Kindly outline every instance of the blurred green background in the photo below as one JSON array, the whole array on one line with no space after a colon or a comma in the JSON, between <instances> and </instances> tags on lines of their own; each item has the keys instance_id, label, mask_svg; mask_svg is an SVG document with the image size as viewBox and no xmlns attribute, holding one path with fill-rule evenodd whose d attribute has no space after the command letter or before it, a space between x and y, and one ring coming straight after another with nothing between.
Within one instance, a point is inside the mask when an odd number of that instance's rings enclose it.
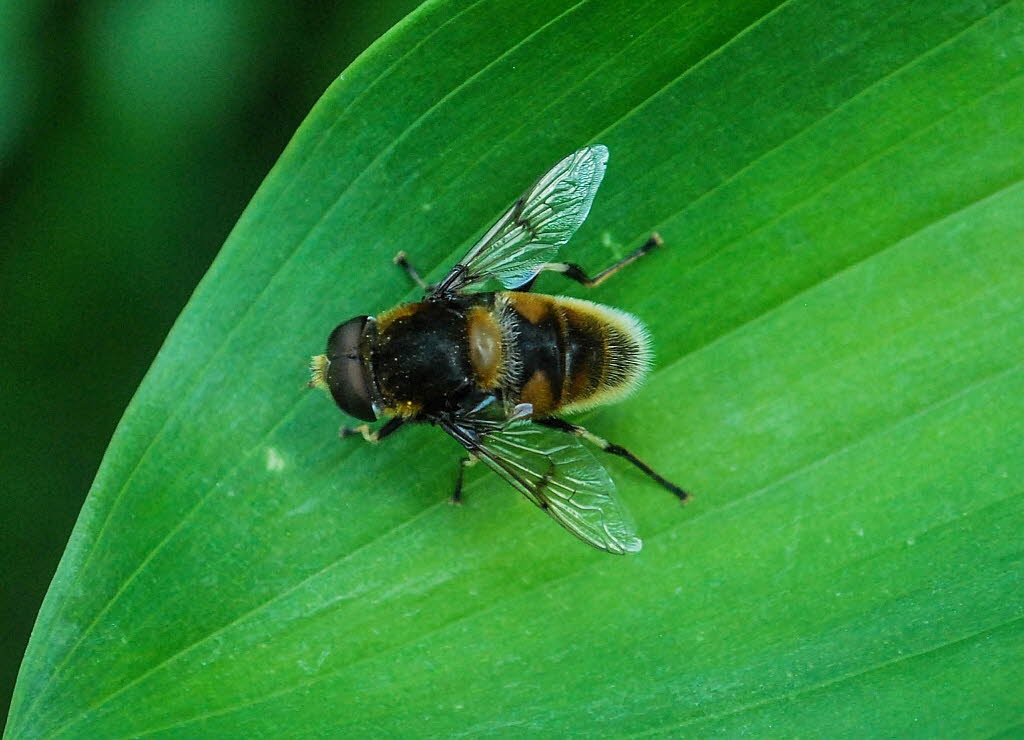
<instances>
[{"instance_id":1,"label":"blurred green background","mask_svg":"<svg viewBox=\"0 0 1024 740\"><path fill-rule=\"evenodd\" d=\"M23 1L0 8L0 311L4 361L0 365L0 418L2 422L0 538L2 598L0 602L0 723L6 716L14 681L35 616L115 425L176 317L256 188L322 91L368 45L418 4L418 0L352 0L330 3L271 0L150 0L144 3Z\"/></svg>"}]
</instances>

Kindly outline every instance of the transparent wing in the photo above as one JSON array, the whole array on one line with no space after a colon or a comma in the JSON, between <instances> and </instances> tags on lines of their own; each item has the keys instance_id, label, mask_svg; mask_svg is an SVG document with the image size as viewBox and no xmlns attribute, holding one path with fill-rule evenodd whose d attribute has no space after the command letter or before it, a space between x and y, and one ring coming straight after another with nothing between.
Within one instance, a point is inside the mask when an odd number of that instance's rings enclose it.
<instances>
[{"instance_id":1,"label":"transparent wing","mask_svg":"<svg viewBox=\"0 0 1024 740\"><path fill-rule=\"evenodd\" d=\"M562 159L522 195L433 290L434 295L456 292L489 279L496 279L506 288L516 288L530 280L574 234L586 218L604 174L608 157L608 149L600 144L582 149Z\"/></svg>"},{"instance_id":2,"label":"transparent wing","mask_svg":"<svg viewBox=\"0 0 1024 740\"><path fill-rule=\"evenodd\" d=\"M616 498L614 484L603 467L574 436L536 425L514 415L510 421L496 422L467 418L441 426L500 476L574 535L595 548L616 554L636 552L643 546L629 517Z\"/></svg>"}]
</instances>

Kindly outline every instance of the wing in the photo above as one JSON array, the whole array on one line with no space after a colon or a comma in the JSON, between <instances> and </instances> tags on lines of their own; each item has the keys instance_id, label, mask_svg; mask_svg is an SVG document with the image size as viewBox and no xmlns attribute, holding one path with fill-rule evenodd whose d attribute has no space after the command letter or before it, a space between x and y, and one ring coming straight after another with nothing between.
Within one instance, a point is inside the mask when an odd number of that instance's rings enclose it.
<instances>
[{"instance_id":1,"label":"wing","mask_svg":"<svg viewBox=\"0 0 1024 740\"><path fill-rule=\"evenodd\" d=\"M608 149L600 144L582 149L562 159L524 193L432 291L431 295L441 295L462 291L471 286L493 278L507 288L516 288L530 280L572 236L585 220L604 174L608 157Z\"/></svg>"},{"instance_id":2,"label":"wing","mask_svg":"<svg viewBox=\"0 0 1024 740\"><path fill-rule=\"evenodd\" d=\"M499 423L467 417L450 422L441 422L442 427L473 454L520 492L578 538L598 549L617 554L636 552L643 547L628 516L615 497L615 487L605 470L574 436L535 425L514 415L511 420Z\"/></svg>"}]
</instances>

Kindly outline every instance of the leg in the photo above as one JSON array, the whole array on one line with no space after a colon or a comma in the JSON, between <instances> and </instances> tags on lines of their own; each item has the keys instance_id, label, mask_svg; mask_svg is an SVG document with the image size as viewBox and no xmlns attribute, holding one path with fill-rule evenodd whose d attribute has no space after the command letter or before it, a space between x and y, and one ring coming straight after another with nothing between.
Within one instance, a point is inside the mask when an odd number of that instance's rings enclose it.
<instances>
[{"instance_id":1,"label":"leg","mask_svg":"<svg viewBox=\"0 0 1024 740\"><path fill-rule=\"evenodd\" d=\"M689 494L657 473L646 464L625 448L611 443L591 433L584 428L554 417L543 419L538 419L533 422L549 428L572 434L587 440L604 451L624 458L630 462L662 486L674 494L683 502L688 498Z\"/></svg>"},{"instance_id":2,"label":"leg","mask_svg":"<svg viewBox=\"0 0 1024 740\"><path fill-rule=\"evenodd\" d=\"M407 257L404 251L400 251L393 259L394 263L405 271L410 278L422 289L426 291L428 286L412 265L408 262Z\"/></svg>"},{"instance_id":3,"label":"leg","mask_svg":"<svg viewBox=\"0 0 1024 740\"><path fill-rule=\"evenodd\" d=\"M467 457L460 460L458 474L454 491L448 502L454 505L460 505L462 502L462 492L464 472L466 468L473 466L479 460L471 452Z\"/></svg>"},{"instance_id":4,"label":"leg","mask_svg":"<svg viewBox=\"0 0 1024 740\"><path fill-rule=\"evenodd\" d=\"M371 431L368 424L364 424L354 427L343 426L339 431L339 437L343 439L350 436L361 435L365 441L375 444L389 435L399 428L405 421L405 417L393 417L382 426L375 431Z\"/></svg>"},{"instance_id":5,"label":"leg","mask_svg":"<svg viewBox=\"0 0 1024 740\"><path fill-rule=\"evenodd\" d=\"M663 243L661 237L655 232L643 245L625 257L600 272L592 278L588 277L579 265L568 263L546 263L540 271L552 271L560 273L566 277L576 281L589 288L598 286L614 274L626 266L634 262L655 248ZM521 292L524 288L518 288Z\"/></svg>"}]
</instances>

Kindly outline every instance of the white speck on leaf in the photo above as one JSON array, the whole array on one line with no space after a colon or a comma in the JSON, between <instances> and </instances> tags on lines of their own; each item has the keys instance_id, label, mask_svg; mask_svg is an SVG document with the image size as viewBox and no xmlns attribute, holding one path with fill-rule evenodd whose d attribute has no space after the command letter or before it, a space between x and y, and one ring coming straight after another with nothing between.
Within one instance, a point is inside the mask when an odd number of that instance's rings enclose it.
<instances>
[{"instance_id":1,"label":"white speck on leaf","mask_svg":"<svg viewBox=\"0 0 1024 740\"><path fill-rule=\"evenodd\" d=\"M330 654L330 649L322 649L315 660L311 662L301 659L298 661L298 665L301 670L307 674L313 674L318 672Z\"/></svg>"},{"instance_id":2,"label":"white speck on leaf","mask_svg":"<svg viewBox=\"0 0 1024 740\"><path fill-rule=\"evenodd\" d=\"M285 461L274 447L268 447L266 450L266 470L272 472L279 472L283 470L285 466Z\"/></svg>"},{"instance_id":3,"label":"white speck on leaf","mask_svg":"<svg viewBox=\"0 0 1024 740\"><path fill-rule=\"evenodd\" d=\"M617 252L621 250L621 244L615 240L610 231L605 231L601 233L600 241L603 246Z\"/></svg>"},{"instance_id":4,"label":"white speck on leaf","mask_svg":"<svg viewBox=\"0 0 1024 740\"><path fill-rule=\"evenodd\" d=\"M306 514L312 512L316 507L319 502L316 498L309 498L298 506L284 513L286 517L291 517Z\"/></svg>"}]
</instances>

